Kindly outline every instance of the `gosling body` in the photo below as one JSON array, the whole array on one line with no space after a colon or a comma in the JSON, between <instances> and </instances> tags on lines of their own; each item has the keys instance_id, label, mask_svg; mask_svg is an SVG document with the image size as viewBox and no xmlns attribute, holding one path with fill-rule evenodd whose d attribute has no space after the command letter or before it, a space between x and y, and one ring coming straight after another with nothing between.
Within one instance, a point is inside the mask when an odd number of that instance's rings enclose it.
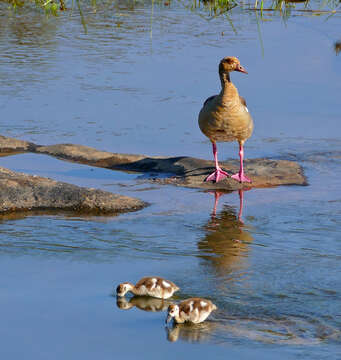
<instances>
[{"instance_id":1,"label":"gosling body","mask_svg":"<svg viewBox=\"0 0 341 360\"><path fill-rule=\"evenodd\" d=\"M166 299L171 297L174 293L180 289L177 285L170 281L162 278L154 276L156 277L145 277L141 279L134 285L129 282L122 283L118 285L116 292L118 296L122 297L129 291L138 296L149 296L157 298Z\"/></svg>"},{"instance_id":2,"label":"gosling body","mask_svg":"<svg viewBox=\"0 0 341 360\"><path fill-rule=\"evenodd\" d=\"M175 323L181 323L188 322L195 323L200 323L206 320L210 313L218 308L209 300L201 298L190 298L183 301L179 304L173 304L169 305L168 310L168 314L166 319L166 323L169 323L173 317Z\"/></svg>"}]
</instances>

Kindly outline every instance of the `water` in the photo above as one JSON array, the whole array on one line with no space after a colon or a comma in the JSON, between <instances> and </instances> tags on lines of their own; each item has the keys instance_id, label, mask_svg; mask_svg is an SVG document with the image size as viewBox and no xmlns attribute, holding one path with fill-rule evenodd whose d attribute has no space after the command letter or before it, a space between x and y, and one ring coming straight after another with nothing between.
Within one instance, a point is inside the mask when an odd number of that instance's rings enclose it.
<instances>
[{"instance_id":1,"label":"water","mask_svg":"<svg viewBox=\"0 0 341 360\"><path fill-rule=\"evenodd\" d=\"M238 218L240 201L238 192L222 195L214 212L214 194L195 190L152 184L143 176L64 162L42 155L26 154L0 158L0 165L15 170L141 198L152 204L142 211L111 217L80 217L70 213L33 213L0 217L0 278L1 352L4 358L104 358L152 358L181 356L250 359L339 359L341 318L339 302L341 294L340 265L341 254L340 229L340 149L339 96L341 88L340 59L333 50L333 43L339 39L339 13L328 19L295 14L284 23L278 15L265 15L269 21L261 23L261 39L254 13L234 9L231 18L238 33L233 31L227 19L221 16L209 21L173 2L170 8L155 6L151 35L150 5L137 5L132 9L120 3L88 14L89 28L86 36L75 13L45 20L38 12L26 10L13 17L2 4L0 8L0 82L1 134L44 144L78 143L109 151L155 155L185 155L210 158L210 145L198 130L196 117L203 101L218 90L217 63L222 56L237 55L250 74L234 74L232 79L245 97L256 124L253 136L246 144L246 157L264 156L296 160L302 163L309 181L309 187L285 187L245 191L241 222ZM155 274L171 279L182 288L175 300L196 296L208 297L220 307L203 325L181 326L167 331L164 327L165 312L146 312L134 306L124 311L117 306L113 291L119 282ZM220 158L237 157L236 144L219 144Z\"/></svg>"}]
</instances>

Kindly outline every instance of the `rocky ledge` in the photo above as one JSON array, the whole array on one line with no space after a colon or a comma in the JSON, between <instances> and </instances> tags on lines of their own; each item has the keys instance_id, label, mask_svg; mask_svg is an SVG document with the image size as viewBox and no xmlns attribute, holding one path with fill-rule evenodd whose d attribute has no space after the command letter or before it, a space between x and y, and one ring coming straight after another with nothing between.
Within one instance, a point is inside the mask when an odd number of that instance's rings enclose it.
<instances>
[{"instance_id":1,"label":"rocky ledge","mask_svg":"<svg viewBox=\"0 0 341 360\"><path fill-rule=\"evenodd\" d=\"M81 187L62 182L55 181L50 179L37 176L33 176L11 171L7 169L0 167L0 213L28 210L69 210L97 214L116 213L139 210L147 204L137 199L113 194L105 191Z\"/></svg>"},{"instance_id":2,"label":"rocky ledge","mask_svg":"<svg viewBox=\"0 0 341 360\"><path fill-rule=\"evenodd\" d=\"M261 158L257 159L247 159L244 163L246 175L252 179L252 184L246 183L242 184L229 177L218 183L204 182L205 178L214 170L214 162L190 157L150 157L143 155L124 154L101 151L90 147L72 144L62 144L43 146L0 136L0 153L21 152L43 153L61 159L114 170L142 172L150 174L150 181L166 184L209 190L231 191L244 188L263 187L269 187L283 185L307 185L307 181L302 168L297 162L285 160L278 160ZM239 167L239 160L220 162L221 167L231 174L237 172Z\"/></svg>"},{"instance_id":3,"label":"rocky ledge","mask_svg":"<svg viewBox=\"0 0 341 360\"><path fill-rule=\"evenodd\" d=\"M97 150L86 146L70 144L59 144L48 146L37 146L34 152L47 154L58 158L90 165L117 170L132 171L146 173L150 173L150 180L158 183L210 190L221 190L230 191L244 188L261 187L269 187L281 185L307 185L307 181L300 165L296 162L286 160L258 159L248 159L244 161L245 172L252 180L251 184L246 183L242 184L229 177L217 183L209 182L205 182L205 178L214 170L214 162L206 160L190 157L150 157L142 155L111 153ZM224 162L220 162L220 166L231 174L237 172L239 168L239 160L231 160Z\"/></svg>"}]
</instances>

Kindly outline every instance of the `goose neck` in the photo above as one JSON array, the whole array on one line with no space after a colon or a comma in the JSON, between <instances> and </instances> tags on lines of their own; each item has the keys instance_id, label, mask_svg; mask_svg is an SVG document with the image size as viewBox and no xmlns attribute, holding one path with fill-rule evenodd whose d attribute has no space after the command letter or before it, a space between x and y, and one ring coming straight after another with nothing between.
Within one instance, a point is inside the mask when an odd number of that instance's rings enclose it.
<instances>
[{"instance_id":1,"label":"goose neck","mask_svg":"<svg viewBox=\"0 0 341 360\"><path fill-rule=\"evenodd\" d=\"M222 72L224 73L220 73L220 78L222 89L223 89L231 83L230 76L231 75L227 72Z\"/></svg>"}]
</instances>

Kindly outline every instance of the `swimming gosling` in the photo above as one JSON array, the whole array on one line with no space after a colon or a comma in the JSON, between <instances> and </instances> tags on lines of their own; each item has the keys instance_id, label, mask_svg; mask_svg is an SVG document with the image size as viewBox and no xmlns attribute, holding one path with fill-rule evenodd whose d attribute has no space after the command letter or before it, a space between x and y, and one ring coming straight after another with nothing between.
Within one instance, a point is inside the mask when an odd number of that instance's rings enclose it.
<instances>
[{"instance_id":1,"label":"swimming gosling","mask_svg":"<svg viewBox=\"0 0 341 360\"><path fill-rule=\"evenodd\" d=\"M166 320L166 324L170 322L173 317L175 323L185 323L183 322L199 323L203 322L209 316L211 312L217 309L216 305L209 300L201 298L190 298L183 301L178 305L174 304L169 305L168 310L168 314Z\"/></svg>"},{"instance_id":2,"label":"swimming gosling","mask_svg":"<svg viewBox=\"0 0 341 360\"><path fill-rule=\"evenodd\" d=\"M180 288L172 282L164 279L160 277L145 277L141 279L134 285L129 282L125 282L118 285L116 292L118 296L122 297L129 291L135 295L142 296L149 296L157 298L166 299L171 297L176 291L180 290Z\"/></svg>"}]
</instances>

